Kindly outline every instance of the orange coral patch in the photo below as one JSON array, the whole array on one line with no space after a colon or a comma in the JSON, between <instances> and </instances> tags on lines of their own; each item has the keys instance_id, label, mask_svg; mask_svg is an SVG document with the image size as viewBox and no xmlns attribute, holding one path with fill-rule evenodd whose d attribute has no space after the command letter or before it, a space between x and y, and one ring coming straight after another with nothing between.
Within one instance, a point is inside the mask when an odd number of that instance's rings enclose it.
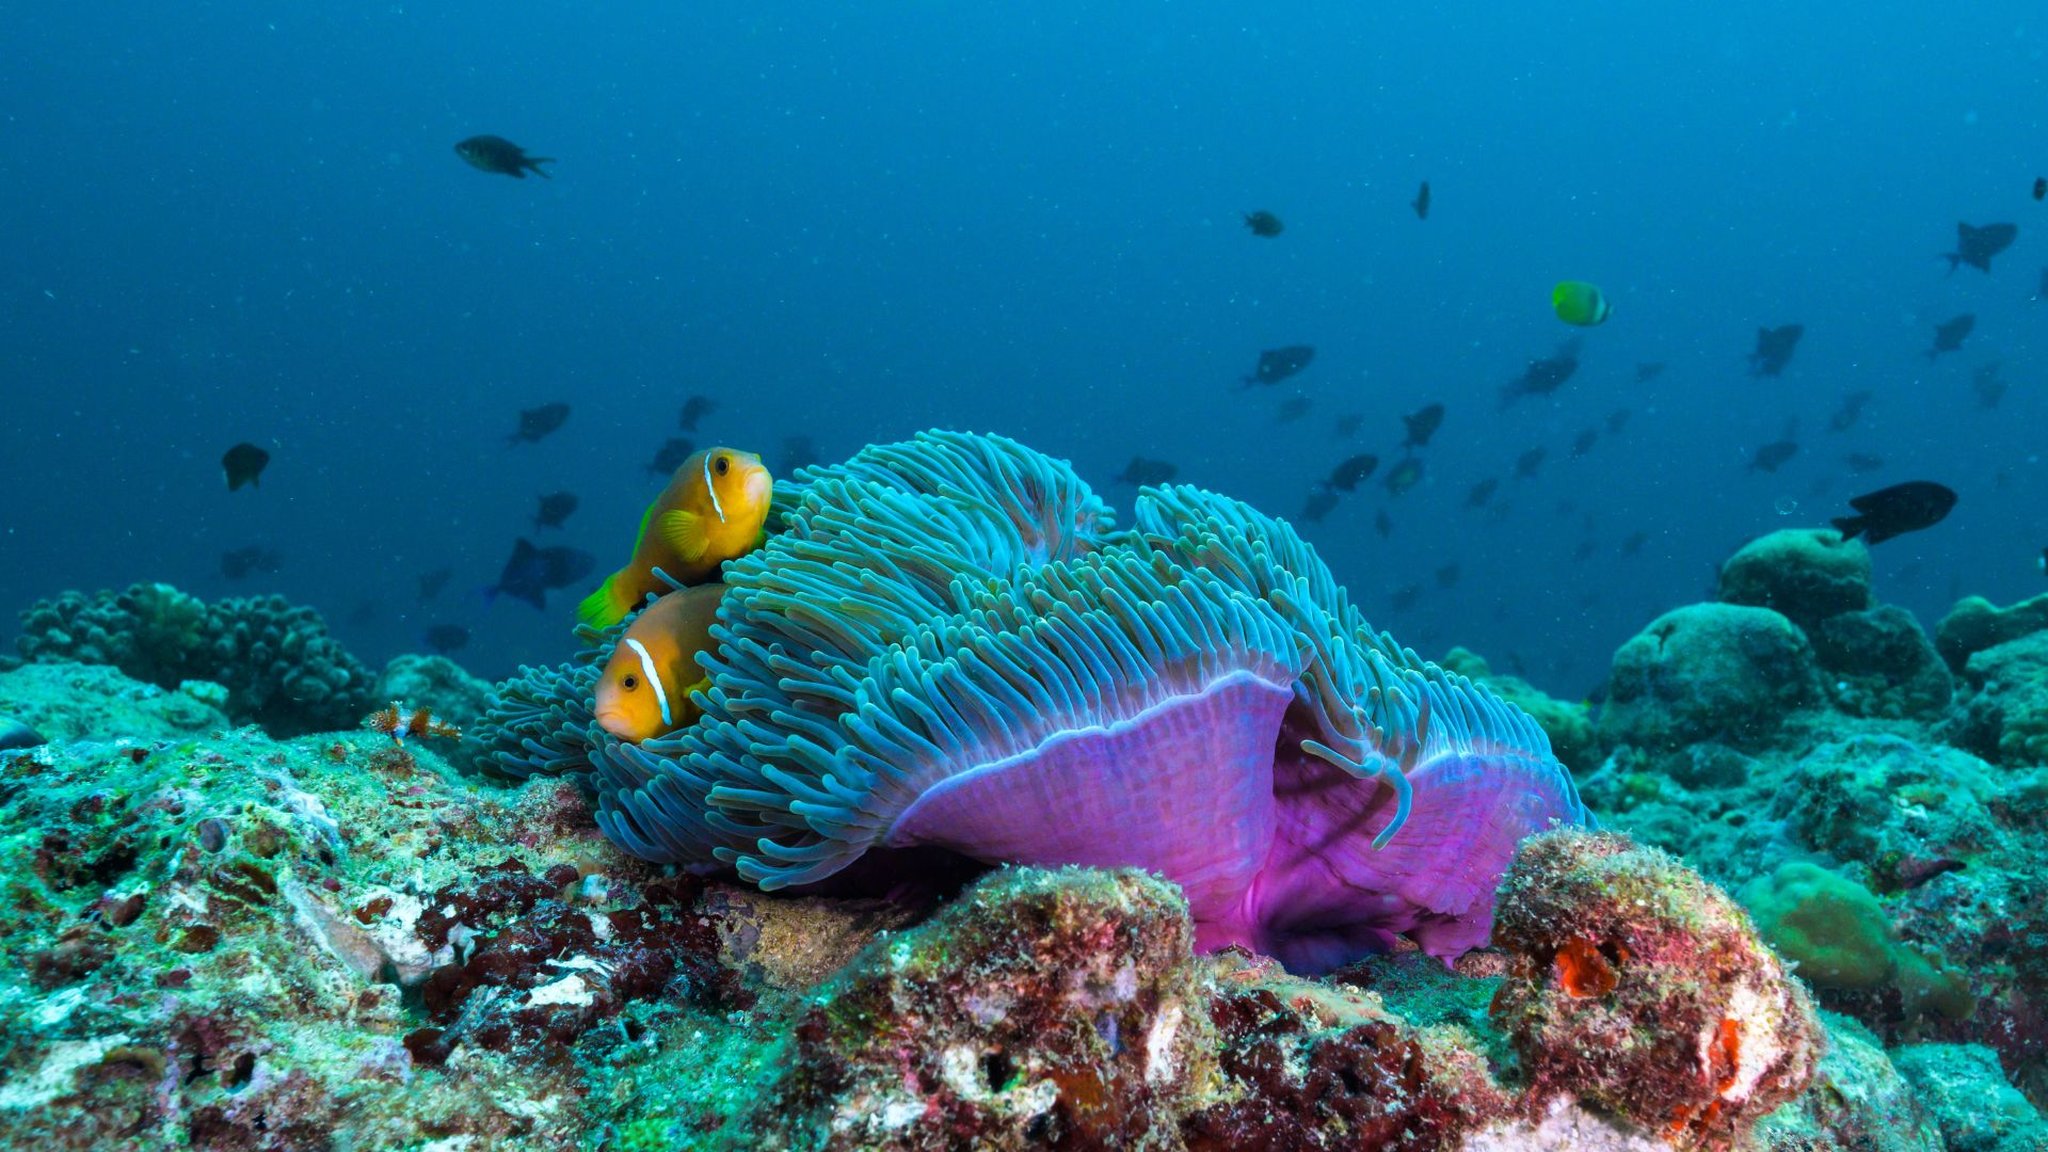
<instances>
[{"instance_id":1,"label":"orange coral patch","mask_svg":"<svg viewBox=\"0 0 2048 1152\"><path fill-rule=\"evenodd\" d=\"M1553 967L1559 984L1568 995L1577 998L1593 998L1606 995L1616 987L1619 979L1618 970L1596 946L1587 940L1575 938L1565 942L1554 955Z\"/></svg>"}]
</instances>

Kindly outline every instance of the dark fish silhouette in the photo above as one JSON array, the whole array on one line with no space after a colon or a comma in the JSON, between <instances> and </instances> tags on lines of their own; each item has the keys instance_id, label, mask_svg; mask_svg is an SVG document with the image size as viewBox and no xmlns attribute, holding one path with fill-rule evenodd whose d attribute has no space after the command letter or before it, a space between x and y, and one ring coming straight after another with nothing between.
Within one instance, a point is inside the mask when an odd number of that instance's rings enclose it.
<instances>
[{"instance_id":1,"label":"dark fish silhouette","mask_svg":"<svg viewBox=\"0 0 2048 1152\"><path fill-rule=\"evenodd\" d=\"M460 625L440 624L428 628L424 634L425 643L434 652L444 655L460 650L467 646L471 635L469 629Z\"/></svg>"},{"instance_id":2,"label":"dark fish silhouette","mask_svg":"<svg viewBox=\"0 0 2048 1152\"><path fill-rule=\"evenodd\" d=\"M507 438L510 443L535 443L556 431L565 423L570 413L570 406L562 401L520 411L518 429Z\"/></svg>"},{"instance_id":3,"label":"dark fish silhouette","mask_svg":"<svg viewBox=\"0 0 2048 1152\"><path fill-rule=\"evenodd\" d=\"M1845 432L1858 422L1863 410L1874 394L1869 390L1857 390L1845 394L1835 412L1829 417L1828 427L1831 432Z\"/></svg>"},{"instance_id":4,"label":"dark fish silhouette","mask_svg":"<svg viewBox=\"0 0 2048 1152\"><path fill-rule=\"evenodd\" d=\"M1349 413L1339 416L1332 424L1334 435L1339 438L1347 438L1353 435L1361 427L1365 418L1363 413Z\"/></svg>"},{"instance_id":5,"label":"dark fish silhouette","mask_svg":"<svg viewBox=\"0 0 2048 1152\"><path fill-rule=\"evenodd\" d=\"M1570 456L1575 459L1583 457L1588 454L1598 441L1600 431L1596 428L1586 428L1577 434L1570 449Z\"/></svg>"},{"instance_id":6,"label":"dark fish silhouette","mask_svg":"<svg viewBox=\"0 0 2048 1152\"><path fill-rule=\"evenodd\" d=\"M1394 466L1385 477L1384 484L1391 495L1400 496L1420 482L1423 477L1423 465L1420 458L1411 456L1403 459Z\"/></svg>"},{"instance_id":7,"label":"dark fish silhouette","mask_svg":"<svg viewBox=\"0 0 2048 1152\"><path fill-rule=\"evenodd\" d=\"M1311 397L1296 395L1283 400L1276 411L1276 422L1287 423L1297 420L1306 414L1311 405Z\"/></svg>"},{"instance_id":8,"label":"dark fish silhouette","mask_svg":"<svg viewBox=\"0 0 2048 1152\"><path fill-rule=\"evenodd\" d=\"M1979 407L1985 409L1996 409L2009 387L2001 375L2002 363L1994 361L1975 370L1973 374L1972 386L1977 398Z\"/></svg>"},{"instance_id":9,"label":"dark fish silhouette","mask_svg":"<svg viewBox=\"0 0 2048 1152\"><path fill-rule=\"evenodd\" d=\"M0 716L0 751L17 751L35 748L47 743L47 740L26 723L7 716Z\"/></svg>"},{"instance_id":10,"label":"dark fish silhouette","mask_svg":"<svg viewBox=\"0 0 2048 1152\"><path fill-rule=\"evenodd\" d=\"M1316 487L1306 499L1300 518L1307 522L1321 522L1336 506L1340 497L1336 492L1326 487Z\"/></svg>"},{"instance_id":11,"label":"dark fish silhouette","mask_svg":"<svg viewBox=\"0 0 2048 1152\"><path fill-rule=\"evenodd\" d=\"M1587 539L1580 542L1574 549L1572 559L1576 562L1583 562L1592 558L1597 550L1597 545L1593 540Z\"/></svg>"},{"instance_id":12,"label":"dark fish silhouette","mask_svg":"<svg viewBox=\"0 0 2048 1152\"><path fill-rule=\"evenodd\" d=\"M240 580L253 573L271 574L277 572L283 559L277 551L258 546L249 546L220 554L220 570L225 579Z\"/></svg>"},{"instance_id":13,"label":"dark fish silhouette","mask_svg":"<svg viewBox=\"0 0 2048 1152\"><path fill-rule=\"evenodd\" d=\"M694 444L689 440L671 437L665 440L647 466L647 471L660 475L672 475L695 451Z\"/></svg>"},{"instance_id":14,"label":"dark fish silhouette","mask_svg":"<svg viewBox=\"0 0 2048 1152\"><path fill-rule=\"evenodd\" d=\"M1854 452L1848 454L1844 459L1850 470L1855 473L1865 474L1882 469L1885 463L1882 457L1870 453Z\"/></svg>"},{"instance_id":15,"label":"dark fish silhouette","mask_svg":"<svg viewBox=\"0 0 2048 1152\"><path fill-rule=\"evenodd\" d=\"M1401 447L1415 449L1425 447L1442 424L1446 413L1445 406L1440 403L1431 403L1413 413L1401 417L1407 431Z\"/></svg>"},{"instance_id":16,"label":"dark fish silhouette","mask_svg":"<svg viewBox=\"0 0 2048 1152\"><path fill-rule=\"evenodd\" d=\"M1663 373L1666 368L1665 362L1639 362L1635 368L1635 382L1641 384L1654 379Z\"/></svg>"},{"instance_id":17,"label":"dark fish silhouette","mask_svg":"<svg viewBox=\"0 0 2048 1152\"><path fill-rule=\"evenodd\" d=\"M1445 589L1453 587L1458 583L1460 576L1460 567L1456 564L1448 564L1437 569L1435 573L1435 580L1438 587Z\"/></svg>"},{"instance_id":18,"label":"dark fish silhouette","mask_svg":"<svg viewBox=\"0 0 2048 1152\"><path fill-rule=\"evenodd\" d=\"M1756 348L1749 356L1752 374L1756 376L1778 376L1791 359L1804 331L1803 325L1794 323L1775 328L1758 328Z\"/></svg>"},{"instance_id":19,"label":"dark fish silhouette","mask_svg":"<svg viewBox=\"0 0 2048 1152\"><path fill-rule=\"evenodd\" d=\"M815 464L822 459L820 452L812 438L808 435L796 434L785 437L782 447L780 463L785 475Z\"/></svg>"},{"instance_id":20,"label":"dark fish silhouette","mask_svg":"<svg viewBox=\"0 0 2048 1152\"><path fill-rule=\"evenodd\" d=\"M1998 223L1977 227L1958 222L1958 251L1943 255L1950 263L1950 275L1961 265L1967 264L1989 274L1991 259L2009 247L2016 240L2017 226L2010 223Z\"/></svg>"},{"instance_id":21,"label":"dark fish silhouette","mask_svg":"<svg viewBox=\"0 0 2048 1152\"><path fill-rule=\"evenodd\" d=\"M1547 455L1547 450L1540 445L1527 450L1518 457L1514 469L1514 475L1519 478L1532 478L1536 476Z\"/></svg>"},{"instance_id":22,"label":"dark fish silhouette","mask_svg":"<svg viewBox=\"0 0 2048 1152\"><path fill-rule=\"evenodd\" d=\"M693 395L684 402L679 414L679 425L681 430L687 432L696 432L699 420L717 410L717 402L703 395Z\"/></svg>"},{"instance_id":23,"label":"dark fish silhouette","mask_svg":"<svg viewBox=\"0 0 2048 1152\"><path fill-rule=\"evenodd\" d=\"M1296 345L1262 351L1254 373L1241 379L1244 385L1272 385L1297 374L1309 366L1315 355L1315 347L1306 345Z\"/></svg>"},{"instance_id":24,"label":"dark fish silhouette","mask_svg":"<svg viewBox=\"0 0 2048 1152\"><path fill-rule=\"evenodd\" d=\"M547 528L560 528L579 506L579 498L571 492L560 491L540 496L534 522L536 530Z\"/></svg>"},{"instance_id":25,"label":"dark fish silhouette","mask_svg":"<svg viewBox=\"0 0 2048 1152\"><path fill-rule=\"evenodd\" d=\"M1477 508L1487 505L1499 487L1499 479L1490 477L1478 482L1468 491L1465 502L1468 507Z\"/></svg>"},{"instance_id":26,"label":"dark fish silhouette","mask_svg":"<svg viewBox=\"0 0 2048 1152\"><path fill-rule=\"evenodd\" d=\"M1284 223L1274 214L1267 211L1255 211L1243 215L1245 226L1256 236L1264 238L1278 237L1284 230Z\"/></svg>"},{"instance_id":27,"label":"dark fish silhouette","mask_svg":"<svg viewBox=\"0 0 2048 1152\"><path fill-rule=\"evenodd\" d=\"M1832 523L1846 540L1862 536L1870 546L1902 534L1927 528L1941 521L1955 505L1958 495L1946 486L1929 481L1910 481L1853 498L1849 501L1858 515L1833 519Z\"/></svg>"},{"instance_id":28,"label":"dark fish silhouette","mask_svg":"<svg viewBox=\"0 0 2048 1152\"><path fill-rule=\"evenodd\" d=\"M1370 477L1378 466L1379 458L1375 455L1367 453L1352 456L1336 465L1324 483L1324 487L1348 493L1356 490L1359 484Z\"/></svg>"},{"instance_id":29,"label":"dark fish silhouette","mask_svg":"<svg viewBox=\"0 0 2048 1152\"><path fill-rule=\"evenodd\" d=\"M228 489L233 492L245 484L260 488L259 480L270 459L269 453L256 445L244 442L232 446L223 456L222 465Z\"/></svg>"},{"instance_id":30,"label":"dark fish silhouette","mask_svg":"<svg viewBox=\"0 0 2048 1152\"><path fill-rule=\"evenodd\" d=\"M1639 530L1632 533L1624 539L1619 547L1619 551L1622 556L1633 556L1638 554L1647 540L1647 534Z\"/></svg>"},{"instance_id":31,"label":"dark fish silhouette","mask_svg":"<svg viewBox=\"0 0 2048 1152\"><path fill-rule=\"evenodd\" d=\"M1750 470L1774 473L1799 452L1799 443L1788 438L1766 444L1757 449L1749 466Z\"/></svg>"},{"instance_id":32,"label":"dark fish silhouette","mask_svg":"<svg viewBox=\"0 0 2048 1152\"><path fill-rule=\"evenodd\" d=\"M1553 356L1532 361L1522 375L1503 388L1500 407L1506 408L1522 397L1549 395L1569 380L1579 367L1580 341L1575 338L1565 342Z\"/></svg>"},{"instance_id":33,"label":"dark fish silhouette","mask_svg":"<svg viewBox=\"0 0 2048 1152\"><path fill-rule=\"evenodd\" d=\"M1405 612L1413 608L1419 601L1423 591L1420 585L1411 583L1395 590L1389 597L1389 604L1393 611Z\"/></svg>"},{"instance_id":34,"label":"dark fish silhouette","mask_svg":"<svg viewBox=\"0 0 2048 1152\"><path fill-rule=\"evenodd\" d=\"M478 170L523 179L528 171L545 178L551 177L538 165L555 162L549 157L529 157L521 147L501 137L486 134L471 137L457 143L453 148L463 160Z\"/></svg>"},{"instance_id":35,"label":"dark fish silhouette","mask_svg":"<svg viewBox=\"0 0 2048 1152\"><path fill-rule=\"evenodd\" d=\"M1974 328L1975 315L1966 312L1936 326L1933 346L1926 353L1928 360L1934 360L1943 352L1959 351L1963 342Z\"/></svg>"},{"instance_id":36,"label":"dark fish silhouette","mask_svg":"<svg viewBox=\"0 0 2048 1152\"><path fill-rule=\"evenodd\" d=\"M504 566L497 584L484 591L487 601L503 595L524 601L539 609L546 609L546 592L566 588L579 582L595 568L595 558L587 552L563 546L540 548L521 537L515 543L512 554Z\"/></svg>"},{"instance_id":37,"label":"dark fish silhouette","mask_svg":"<svg viewBox=\"0 0 2048 1152\"><path fill-rule=\"evenodd\" d=\"M2037 177L2032 186L2032 198L2038 202L2048 197L2048 177Z\"/></svg>"},{"instance_id":38,"label":"dark fish silhouette","mask_svg":"<svg viewBox=\"0 0 2048 1152\"><path fill-rule=\"evenodd\" d=\"M1610 437L1618 436L1627 425L1632 415L1631 409L1619 409L1609 415L1605 422L1607 432Z\"/></svg>"},{"instance_id":39,"label":"dark fish silhouette","mask_svg":"<svg viewBox=\"0 0 2048 1152\"><path fill-rule=\"evenodd\" d=\"M1134 486L1158 486L1171 482L1177 474L1177 466L1170 462L1137 456L1133 456L1122 473L1115 478L1115 483Z\"/></svg>"},{"instance_id":40,"label":"dark fish silhouette","mask_svg":"<svg viewBox=\"0 0 2048 1152\"><path fill-rule=\"evenodd\" d=\"M1416 198L1410 203L1419 220L1427 220L1431 203L1431 189L1428 181L1424 179L1421 183Z\"/></svg>"},{"instance_id":41,"label":"dark fish silhouette","mask_svg":"<svg viewBox=\"0 0 2048 1152\"><path fill-rule=\"evenodd\" d=\"M420 575L418 579L418 600L422 603L430 601L437 597L452 576L452 568L442 567Z\"/></svg>"},{"instance_id":42,"label":"dark fish silhouette","mask_svg":"<svg viewBox=\"0 0 2048 1152\"><path fill-rule=\"evenodd\" d=\"M1376 513L1374 524L1376 533L1383 538L1390 537L1393 530L1393 523L1385 510L1381 510Z\"/></svg>"}]
</instances>

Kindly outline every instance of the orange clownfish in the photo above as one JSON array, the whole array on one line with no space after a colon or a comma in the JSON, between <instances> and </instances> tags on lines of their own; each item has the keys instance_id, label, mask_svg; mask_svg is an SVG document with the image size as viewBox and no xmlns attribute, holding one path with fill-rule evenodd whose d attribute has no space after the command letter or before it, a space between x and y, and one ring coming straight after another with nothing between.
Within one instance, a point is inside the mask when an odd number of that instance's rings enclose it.
<instances>
[{"instance_id":1,"label":"orange clownfish","mask_svg":"<svg viewBox=\"0 0 2048 1152\"><path fill-rule=\"evenodd\" d=\"M599 724L614 736L635 743L682 728L695 721L700 713L689 694L709 689L709 678L696 662L696 654L714 646L709 634L725 589L721 582L672 591L643 610L631 623L604 666L595 689L595 714Z\"/></svg>"},{"instance_id":2,"label":"orange clownfish","mask_svg":"<svg viewBox=\"0 0 2048 1152\"><path fill-rule=\"evenodd\" d=\"M656 566L684 587L718 580L722 563L750 552L761 544L772 495L772 479L757 455L716 446L694 453L677 469L668 485L645 512L630 561L581 602L578 613L582 623L601 628L616 624L637 609L647 595L665 593L672 587L654 574Z\"/></svg>"}]
</instances>

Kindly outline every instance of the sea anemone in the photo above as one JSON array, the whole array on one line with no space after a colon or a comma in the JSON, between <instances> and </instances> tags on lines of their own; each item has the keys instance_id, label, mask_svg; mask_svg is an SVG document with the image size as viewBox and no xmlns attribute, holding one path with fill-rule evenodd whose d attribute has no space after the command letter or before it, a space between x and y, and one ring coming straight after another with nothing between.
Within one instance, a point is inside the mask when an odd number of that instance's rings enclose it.
<instances>
[{"instance_id":1,"label":"sea anemone","mask_svg":"<svg viewBox=\"0 0 2048 1152\"><path fill-rule=\"evenodd\" d=\"M808 469L778 488L767 546L728 565L701 721L640 745L615 740L590 721L590 664L528 672L505 688L497 711L499 765L511 773L575 772L595 797L599 827L626 849L651 860L730 869L765 889L814 884L884 850L938 847L988 862L1147 867L1183 886L1204 948L1243 943L1303 969L1325 969L1407 933L1431 953L1450 958L1486 939L1493 887L1521 837L1555 823L1591 822L1542 733L1524 713L1371 630L1313 551L1287 524L1191 486L1143 490L1128 531L1067 465L1000 437L929 431L906 443L870 447L843 465Z\"/></svg>"}]
</instances>

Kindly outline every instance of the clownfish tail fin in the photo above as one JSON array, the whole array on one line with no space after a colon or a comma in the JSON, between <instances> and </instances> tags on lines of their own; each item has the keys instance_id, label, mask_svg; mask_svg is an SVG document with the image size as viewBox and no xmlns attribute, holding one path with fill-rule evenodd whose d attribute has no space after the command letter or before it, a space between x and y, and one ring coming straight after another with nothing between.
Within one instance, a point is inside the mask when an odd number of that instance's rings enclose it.
<instances>
[{"instance_id":1,"label":"clownfish tail fin","mask_svg":"<svg viewBox=\"0 0 2048 1152\"><path fill-rule=\"evenodd\" d=\"M577 614L579 623L601 629L615 625L625 618L629 608L618 603L618 575L608 576L602 584L579 603Z\"/></svg>"}]
</instances>

